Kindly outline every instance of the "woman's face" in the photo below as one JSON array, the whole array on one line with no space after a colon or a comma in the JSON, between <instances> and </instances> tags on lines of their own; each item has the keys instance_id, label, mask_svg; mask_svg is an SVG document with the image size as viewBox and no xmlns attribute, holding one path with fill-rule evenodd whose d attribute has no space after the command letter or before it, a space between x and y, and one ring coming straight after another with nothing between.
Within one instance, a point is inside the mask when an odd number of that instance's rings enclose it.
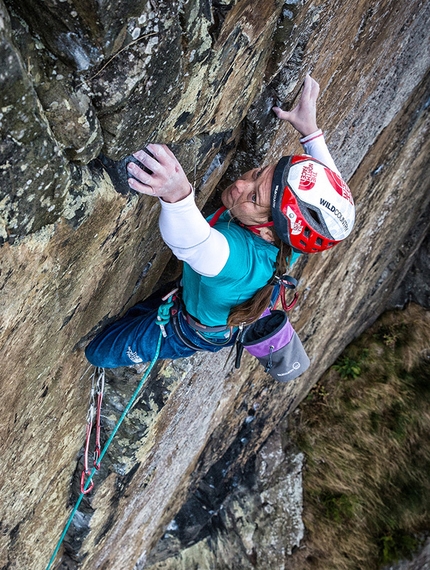
<instances>
[{"instance_id":1,"label":"woman's face","mask_svg":"<svg viewBox=\"0 0 430 570\"><path fill-rule=\"evenodd\" d=\"M221 199L223 204L230 212L232 216L246 225L256 225L264 223L269 220L270 208L271 186L275 168L275 165L269 165L265 167L253 169L247 172L222 192Z\"/></svg>"}]
</instances>

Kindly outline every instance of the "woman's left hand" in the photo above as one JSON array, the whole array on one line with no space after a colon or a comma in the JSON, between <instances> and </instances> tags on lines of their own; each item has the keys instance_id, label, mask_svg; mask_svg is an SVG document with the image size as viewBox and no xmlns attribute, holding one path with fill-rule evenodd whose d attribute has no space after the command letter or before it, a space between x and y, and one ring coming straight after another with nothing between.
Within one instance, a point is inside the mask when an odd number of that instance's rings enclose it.
<instances>
[{"instance_id":1,"label":"woman's left hand","mask_svg":"<svg viewBox=\"0 0 430 570\"><path fill-rule=\"evenodd\" d=\"M316 118L316 103L319 93L319 85L310 75L306 75L302 93L298 104L291 112L284 111L278 107L274 107L272 108L275 114L281 119L290 122L293 127L304 137L317 131L318 129Z\"/></svg>"},{"instance_id":2,"label":"woman's left hand","mask_svg":"<svg viewBox=\"0 0 430 570\"><path fill-rule=\"evenodd\" d=\"M148 169L150 173L145 171L133 162L129 162L127 166L128 173L135 178L129 178L128 181L130 187L138 192L162 198L166 202L176 202L181 200L187 196L192 192L192 188L181 166L175 156L166 145L156 144L149 144L146 148L153 155L154 159L146 151L140 150L132 155Z\"/></svg>"}]
</instances>

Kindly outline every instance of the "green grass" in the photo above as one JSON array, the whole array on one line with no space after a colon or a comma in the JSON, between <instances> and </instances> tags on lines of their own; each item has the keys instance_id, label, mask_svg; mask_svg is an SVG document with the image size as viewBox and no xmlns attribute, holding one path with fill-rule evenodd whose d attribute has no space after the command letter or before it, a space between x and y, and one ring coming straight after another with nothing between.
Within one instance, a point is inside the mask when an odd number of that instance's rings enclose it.
<instances>
[{"instance_id":1,"label":"green grass","mask_svg":"<svg viewBox=\"0 0 430 570\"><path fill-rule=\"evenodd\" d=\"M386 313L364 334L349 346L311 392L294 416L289 435L305 453L307 459L304 474L304 520L307 531L304 548L299 553L303 570L374 570L382 565L410 556L419 546L423 535L430 530L430 329L430 313L415 305L410 305L406 310Z\"/></svg>"}]
</instances>

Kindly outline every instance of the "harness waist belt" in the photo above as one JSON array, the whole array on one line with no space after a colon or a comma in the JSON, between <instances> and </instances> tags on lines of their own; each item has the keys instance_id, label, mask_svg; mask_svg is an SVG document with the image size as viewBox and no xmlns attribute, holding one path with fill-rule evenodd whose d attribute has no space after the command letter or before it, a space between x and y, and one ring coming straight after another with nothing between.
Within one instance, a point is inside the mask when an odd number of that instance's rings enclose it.
<instances>
[{"instance_id":1,"label":"harness waist belt","mask_svg":"<svg viewBox=\"0 0 430 570\"><path fill-rule=\"evenodd\" d=\"M202 324L186 312L184 310L183 314L187 322L190 326L196 330L203 332L207 332L211 333L222 332L232 328L226 325L214 326L207 326Z\"/></svg>"},{"instance_id":2,"label":"harness waist belt","mask_svg":"<svg viewBox=\"0 0 430 570\"><path fill-rule=\"evenodd\" d=\"M194 344L191 340L186 337L181 328L179 321L179 314L178 312L172 313L171 318L172 325L174 330L177 335L187 347L197 351L204 351L204 349Z\"/></svg>"}]
</instances>

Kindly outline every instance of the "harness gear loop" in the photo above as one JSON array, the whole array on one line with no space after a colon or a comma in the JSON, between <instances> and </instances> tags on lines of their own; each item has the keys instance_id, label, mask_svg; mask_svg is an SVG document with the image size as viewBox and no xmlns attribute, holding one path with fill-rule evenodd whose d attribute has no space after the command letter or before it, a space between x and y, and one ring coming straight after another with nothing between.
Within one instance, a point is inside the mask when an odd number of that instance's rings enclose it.
<instances>
[{"instance_id":1,"label":"harness gear loop","mask_svg":"<svg viewBox=\"0 0 430 570\"><path fill-rule=\"evenodd\" d=\"M295 293L293 299L290 304L286 305L285 292L285 288L283 288L283 292L281 296L281 301L284 311L289 311L294 307L298 300L299 296L298 292Z\"/></svg>"}]
</instances>

